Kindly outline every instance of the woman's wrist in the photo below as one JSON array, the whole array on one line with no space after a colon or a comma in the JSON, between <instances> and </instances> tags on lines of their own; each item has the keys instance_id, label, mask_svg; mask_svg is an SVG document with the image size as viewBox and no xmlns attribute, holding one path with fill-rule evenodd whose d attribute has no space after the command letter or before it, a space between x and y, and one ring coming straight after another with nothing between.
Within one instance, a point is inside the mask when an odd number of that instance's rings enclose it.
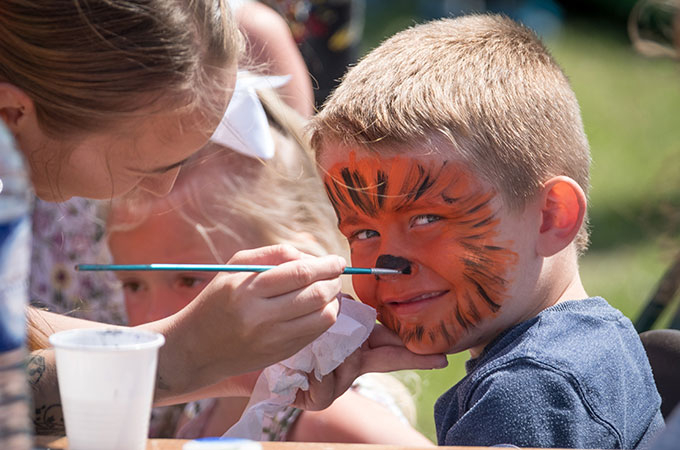
<instances>
[{"instance_id":1,"label":"woman's wrist","mask_svg":"<svg viewBox=\"0 0 680 450\"><path fill-rule=\"evenodd\" d=\"M196 368L190 351L192 335L180 331L182 323L172 316L163 319L138 326L138 328L159 333L165 337L165 343L159 350L154 399L154 403L174 404L173 398L178 398L194 389L191 379L191 374Z\"/></svg>"},{"instance_id":2,"label":"woman's wrist","mask_svg":"<svg viewBox=\"0 0 680 450\"><path fill-rule=\"evenodd\" d=\"M249 396L260 372L243 373L238 364L217 364L222 353L226 358L229 350L218 347L226 344L207 344L206 336L201 334L201 330L188 315L192 313L191 307L163 319L139 326L141 328L163 334L166 340L165 345L160 348L155 391L154 404L157 406L174 404L212 397Z\"/></svg>"}]
</instances>

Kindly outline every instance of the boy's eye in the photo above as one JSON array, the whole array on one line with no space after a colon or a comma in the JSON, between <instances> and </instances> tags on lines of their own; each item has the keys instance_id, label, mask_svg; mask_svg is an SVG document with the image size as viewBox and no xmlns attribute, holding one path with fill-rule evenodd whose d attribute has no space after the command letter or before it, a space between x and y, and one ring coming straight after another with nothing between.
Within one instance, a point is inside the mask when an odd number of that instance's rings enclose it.
<instances>
[{"instance_id":1,"label":"boy's eye","mask_svg":"<svg viewBox=\"0 0 680 450\"><path fill-rule=\"evenodd\" d=\"M442 217L437 215L427 214L423 214L425 215L420 215L413 217L411 221L411 225L414 226L425 225L431 223L436 222L442 219Z\"/></svg>"},{"instance_id":2,"label":"boy's eye","mask_svg":"<svg viewBox=\"0 0 680 450\"><path fill-rule=\"evenodd\" d=\"M354 233L350 236L350 240L364 240L369 239L373 237L379 236L379 233L373 230L361 230Z\"/></svg>"},{"instance_id":3,"label":"boy's eye","mask_svg":"<svg viewBox=\"0 0 680 450\"><path fill-rule=\"evenodd\" d=\"M131 293L136 293L142 290L143 288L142 283L138 281L134 280L129 280L127 281L123 281L122 283L122 287L124 291L127 291Z\"/></svg>"}]
</instances>

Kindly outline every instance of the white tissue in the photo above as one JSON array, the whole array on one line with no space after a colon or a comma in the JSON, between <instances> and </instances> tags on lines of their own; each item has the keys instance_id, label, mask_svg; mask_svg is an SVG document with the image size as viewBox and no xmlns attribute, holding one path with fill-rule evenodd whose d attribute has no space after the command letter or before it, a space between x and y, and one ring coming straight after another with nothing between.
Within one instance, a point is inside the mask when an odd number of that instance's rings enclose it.
<instances>
[{"instance_id":1,"label":"white tissue","mask_svg":"<svg viewBox=\"0 0 680 450\"><path fill-rule=\"evenodd\" d=\"M264 369L257 381L249 402L240 420L225 433L222 437L236 437L256 440L260 438L265 416L272 417L280 410L293 403L298 389L309 390L308 375L313 372L317 380L333 371L367 339L375 325L376 311L371 307L346 297L340 297L340 310L336 323L314 341L288 359Z\"/></svg>"}]
</instances>

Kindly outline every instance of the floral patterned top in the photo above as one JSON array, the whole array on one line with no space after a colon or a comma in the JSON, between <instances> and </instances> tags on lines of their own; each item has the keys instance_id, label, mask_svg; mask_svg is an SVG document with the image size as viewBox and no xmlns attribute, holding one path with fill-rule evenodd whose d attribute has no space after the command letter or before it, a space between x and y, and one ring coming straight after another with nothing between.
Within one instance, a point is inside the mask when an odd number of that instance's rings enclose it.
<instances>
[{"instance_id":1,"label":"floral patterned top","mask_svg":"<svg viewBox=\"0 0 680 450\"><path fill-rule=\"evenodd\" d=\"M124 324L126 320L122 291L113 274L109 272L77 272L74 267L77 263L107 263L111 260L105 240L105 224L100 214L101 202L87 199L75 197L63 203L51 203L36 199L32 219L33 223L32 254L29 290L32 305L45 308L53 312L66 314L85 319L114 324Z\"/></svg>"}]
</instances>

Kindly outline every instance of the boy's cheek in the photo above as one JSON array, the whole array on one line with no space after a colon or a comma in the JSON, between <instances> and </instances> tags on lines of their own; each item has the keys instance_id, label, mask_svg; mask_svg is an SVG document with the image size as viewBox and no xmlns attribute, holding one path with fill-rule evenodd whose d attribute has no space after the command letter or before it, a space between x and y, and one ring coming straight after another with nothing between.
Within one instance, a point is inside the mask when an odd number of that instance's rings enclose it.
<instances>
[{"instance_id":1,"label":"boy's cheek","mask_svg":"<svg viewBox=\"0 0 680 450\"><path fill-rule=\"evenodd\" d=\"M376 296L377 282L374 275L354 275L352 278L352 284L355 292L359 300L364 303L376 308L377 304ZM351 252L351 265L355 267L374 267L375 262L375 258L371 261L366 252L353 248Z\"/></svg>"},{"instance_id":2,"label":"boy's cheek","mask_svg":"<svg viewBox=\"0 0 680 450\"><path fill-rule=\"evenodd\" d=\"M376 283L372 275L358 275L353 277L353 286L359 300L364 303L377 309L378 304L375 293L376 289Z\"/></svg>"}]
</instances>

